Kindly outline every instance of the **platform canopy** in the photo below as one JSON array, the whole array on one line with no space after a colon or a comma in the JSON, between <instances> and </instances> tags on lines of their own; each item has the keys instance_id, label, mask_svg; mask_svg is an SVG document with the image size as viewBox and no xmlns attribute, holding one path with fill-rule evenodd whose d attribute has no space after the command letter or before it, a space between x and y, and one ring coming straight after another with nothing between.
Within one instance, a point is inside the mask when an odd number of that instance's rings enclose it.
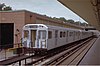
<instances>
[{"instance_id":1,"label":"platform canopy","mask_svg":"<svg viewBox=\"0 0 100 66\"><path fill-rule=\"evenodd\" d=\"M94 26L95 28L100 30L100 0L58 0L58 1L71 10L82 18L90 24Z\"/></svg>"}]
</instances>

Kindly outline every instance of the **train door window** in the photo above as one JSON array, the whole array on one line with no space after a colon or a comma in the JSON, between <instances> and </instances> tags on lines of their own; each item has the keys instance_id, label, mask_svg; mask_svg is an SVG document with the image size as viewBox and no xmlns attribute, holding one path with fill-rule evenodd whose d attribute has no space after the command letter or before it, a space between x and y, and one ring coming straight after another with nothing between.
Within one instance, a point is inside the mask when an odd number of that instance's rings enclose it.
<instances>
[{"instance_id":1,"label":"train door window","mask_svg":"<svg viewBox=\"0 0 100 66\"><path fill-rule=\"evenodd\" d=\"M63 32L63 37L65 37L65 32Z\"/></svg>"},{"instance_id":2,"label":"train door window","mask_svg":"<svg viewBox=\"0 0 100 66\"><path fill-rule=\"evenodd\" d=\"M48 31L48 39L51 39L52 37L52 31Z\"/></svg>"},{"instance_id":3,"label":"train door window","mask_svg":"<svg viewBox=\"0 0 100 66\"><path fill-rule=\"evenodd\" d=\"M58 36L58 30L56 30L55 33L55 38L59 37Z\"/></svg>"},{"instance_id":4,"label":"train door window","mask_svg":"<svg viewBox=\"0 0 100 66\"><path fill-rule=\"evenodd\" d=\"M42 39L46 39L46 31L42 31Z\"/></svg>"},{"instance_id":5,"label":"train door window","mask_svg":"<svg viewBox=\"0 0 100 66\"><path fill-rule=\"evenodd\" d=\"M60 38L62 38L62 34L63 34L61 30L60 34Z\"/></svg>"},{"instance_id":6,"label":"train door window","mask_svg":"<svg viewBox=\"0 0 100 66\"><path fill-rule=\"evenodd\" d=\"M35 47L35 43L36 37L36 30L31 30L31 43L32 41L31 47ZM28 34L27 33L27 35L28 35Z\"/></svg>"}]
</instances>

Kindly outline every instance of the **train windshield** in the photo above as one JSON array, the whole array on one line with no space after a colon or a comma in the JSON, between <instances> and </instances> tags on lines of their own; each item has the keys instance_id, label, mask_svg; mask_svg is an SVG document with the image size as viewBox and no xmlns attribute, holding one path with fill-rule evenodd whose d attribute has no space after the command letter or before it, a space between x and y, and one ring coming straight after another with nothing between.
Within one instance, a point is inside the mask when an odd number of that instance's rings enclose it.
<instances>
[{"instance_id":1,"label":"train windshield","mask_svg":"<svg viewBox=\"0 0 100 66\"><path fill-rule=\"evenodd\" d=\"M29 38L29 31L28 30L24 30L24 38L27 39Z\"/></svg>"},{"instance_id":2,"label":"train windshield","mask_svg":"<svg viewBox=\"0 0 100 66\"><path fill-rule=\"evenodd\" d=\"M39 39L46 39L46 31L44 30L40 30L39 33Z\"/></svg>"}]
</instances>

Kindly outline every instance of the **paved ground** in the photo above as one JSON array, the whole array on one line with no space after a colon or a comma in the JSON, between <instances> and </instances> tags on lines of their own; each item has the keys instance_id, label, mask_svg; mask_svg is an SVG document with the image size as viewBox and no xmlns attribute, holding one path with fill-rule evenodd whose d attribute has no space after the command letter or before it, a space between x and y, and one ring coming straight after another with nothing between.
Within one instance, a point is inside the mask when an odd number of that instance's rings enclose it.
<instances>
[{"instance_id":1,"label":"paved ground","mask_svg":"<svg viewBox=\"0 0 100 66\"><path fill-rule=\"evenodd\" d=\"M80 65L100 65L100 36L95 43L91 48L83 59L80 63Z\"/></svg>"}]
</instances>

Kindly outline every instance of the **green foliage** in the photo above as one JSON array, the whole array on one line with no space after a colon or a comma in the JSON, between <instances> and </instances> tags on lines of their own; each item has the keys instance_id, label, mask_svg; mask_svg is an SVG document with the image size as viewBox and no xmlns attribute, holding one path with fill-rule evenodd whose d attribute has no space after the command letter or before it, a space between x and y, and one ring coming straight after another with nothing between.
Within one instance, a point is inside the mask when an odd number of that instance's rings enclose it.
<instances>
[{"instance_id":1,"label":"green foliage","mask_svg":"<svg viewBox=\"0 0 100 66\"><path fill-rule=\"evenodd\" d=\"M73 24L76 22L74 20L70 19L66 21Z\"/></svg>"},{"instance_id":2,"label":"green foliage","mask_svg":"<svg viewBox=\"0 0 100 66\"><path fill-rule=\"evenodd\" d=\"M12 7L8 6L4 5L6 4L4 3L1 4L0 2L0 11L7 11L12 10Z\"/></svg>"},{"instance_id":3,"label":"green foliage","mask_svg":"<svg viewBox=\"0 0 100 66\"><path fill-rule=\"evenodd\" d=\"M60 20L66 22L77 25L84 26L88 26L88 24L87 23L83 23L79 21L76 21L75 23L75 21L71 19L67 20L63 17L58 18L54 17L52 18L55 19Z\"/></svg>"},{"instance_id":4,"label":"green foliage","mask_svg":"<svg viewBox=\"0 0 100 66\"><path fill-rule=\"evenodd\" d=\"M59 20L61 20L65 22L67 22L67 21L64 17L60 17Z\"/></svg>"},{"instance_id":5,"label":"green foliage","mask_svg":"<svg viewBox=\"0 0 100 66\"><path fill-rule=\"evenodd\" d=\"M7 6L2 10L7 11L8 11L13 9L9 6Z\"/></svg>"},{"instance_id":6,"label":"green foliage","mask_svg":"<svg viewBox=\"0 0 100 66\"><path fill-rule=\"evenodd\" d=\"M0 11L2 11L4 6L5 6L4 2L2 5L0 2Z\"/></svg>"}]
</instances>

